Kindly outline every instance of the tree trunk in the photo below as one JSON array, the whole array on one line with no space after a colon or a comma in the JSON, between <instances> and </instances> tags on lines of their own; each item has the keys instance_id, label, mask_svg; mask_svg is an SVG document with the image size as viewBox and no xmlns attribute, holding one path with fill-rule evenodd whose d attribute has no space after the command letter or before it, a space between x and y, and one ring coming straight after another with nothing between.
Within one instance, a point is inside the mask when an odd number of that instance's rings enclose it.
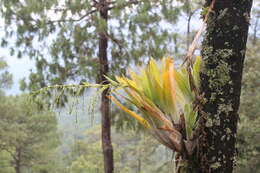
<instances>
[{"instance_id":1,"label":"tree trunk","mask_svg":"<svg viewBox=\"0 0 260 173\"><path fill-rule=\"evenodd\" d=\"M236 147L235 149L238 117L238 110L240 102L241 81L242 77L243 65L245 55L249 24L249 20L252 4L252 0L217 0L214 8L210 15L207 25L207 31L203 43L202 54L204 65L201 75L202 84L201 91L205 94L206 102L203 106L203 112L205 112L206 118L205 128L200 138L199 145L199 158L200 164L197 172L204 173L231 173L235 165ZM206 4L208 7L212 0L206 0Z\"/></svg>"},{"instance_id":2,"label":"tree trunk","mask_svg":"<svg viewBox=\"0 0 260 173\"><path fill-rule=\"evenodd\" d=\"M104 163L104 173L113 173L114 166L113 165L113 150L111 142L111 130L110 109L110 102L107 96L109 93L109 89L107 89L102 92L101 101L102 127L102 144ZM100 67L99 78L99 82L102 84L107 84L108 82L104 76L108 75L109 69L107 54L108 40L107 35L106 37L107 27L108 11L107 7L106 0L100 0L99 4L100 6L100 14L102 22L101 23L102 26L100 26L101 30L99 32L99 59Z\"/></svg>"},{"instance_id":3,"label":"tree trunk","mask_svg":"<svg viewBox=\"0 0 260 173\"><path fill-rule=\"evenodd\" d=\"M21 173L20 168L20 166L16 166L18 167L15 167L15 172L17 173Z\"/></svg>"},{"instance_id":4,"label":"tree trunk","mask_svg":"<svg viewBox=\"0 0 260 173\"><path fill-rule=\"evenodd\" d=\"M21 173L21 152L20 148L16 148L16 152L14 160L14 165L15 163L14 168L15 166L15 172L17 173Z\"/></svg>"}]
</instances>

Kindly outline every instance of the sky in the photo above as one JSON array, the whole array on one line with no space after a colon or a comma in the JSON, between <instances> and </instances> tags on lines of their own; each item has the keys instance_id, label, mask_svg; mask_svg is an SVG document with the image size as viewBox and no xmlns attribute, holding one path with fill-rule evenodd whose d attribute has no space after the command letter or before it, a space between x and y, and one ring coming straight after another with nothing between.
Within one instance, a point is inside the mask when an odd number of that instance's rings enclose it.
<instances>
[{"instance_id":1,"label":"sky","mask_svg":"<svg viewBox=\"0 0 260 173\"><path fill-rule=\"evenodd\" d=\"M27 77L30 73L30 69L33 68L34 68L34 62L27 57L26 56L20 59L18 59L14 56L12 56L11 57L9 48L4 48L0 46L0 57L4 58L4 59L7 63L9 67L8 66L8 70L13 76L13 83L12 87L7 89L6 92L6 94L11 95L15 95L20 93L19 86L19 82L22 78ZM0 41L5 35L3 28L4 28L4 23L2 18L0 18ZM12 42L12 40L8 40L8 41Z\"/></svg>"},{"instance_id":2,"label":"sky","mask_svg":"<svg viewBox=\"0 0 260 173\"><path fill-rule=\"evenodd\" d=\"M27 57L20 59L15 58L17 57L11 57L8 52L9 50L2 48L0 48L0 57L4 57L7 62L9 66L8 70L13 76L13 86L5 91L9 95L16 95L20 93L19 86L19 81L24 78L28 77L30 73L30 69L34 67L34 63Z\"/></svg>"}]
</instances>

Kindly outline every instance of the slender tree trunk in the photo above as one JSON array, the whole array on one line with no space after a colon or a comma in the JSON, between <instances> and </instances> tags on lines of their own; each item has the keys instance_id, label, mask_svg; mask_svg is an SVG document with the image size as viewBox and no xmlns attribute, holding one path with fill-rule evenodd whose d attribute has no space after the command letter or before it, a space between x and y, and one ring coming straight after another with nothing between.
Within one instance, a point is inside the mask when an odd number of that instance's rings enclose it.
<instances>
[{"instance_id":1,"label":"slender tree trunk","mask_svg":"<svg viewBox=\"0 0 260 173\"><path fill-rule=\"evenodd\" d=\"M190 24L192 16L189 12L189 14L187 22L187 39L186 37L187 41L186 46L187 48L187 52L189 50L190 42Z\"/></svg>"},{"instance_id":2,"label":"slender tree trunk","mask_svg":"<svg viewBox=\"0 0 260 173\"><path fill-rule=\"evenodd\" d=\"M107 89L102 92L101 101L102 126L102 144L104 163L104 173L113 173L114 166L113 165L113 150L111 142L111 130L110 109L110 102L107 96L109 93L109 89ZM99 75L100 79L100 83L105 84L109 82L105 79L104 75L108 75L109 69L109 67L107 55L108 39L106 35L107 29L108 11L106 7L107 7L106 0L101 0L99 1L100 9L100 14L102 22L101 31L99 31L99 56L100 70Z\"/></svg>"},{"instance_id":3,"label":"slender tree trunk","mask_svg":"<svg viewBox=\"0 0 260 173\"><path fill-rule=\"evenodd\" d=\"M14 164L15 170L16 173L21 173L21 151L18 147L16 150L16 155L14 159L15 163L14 162L15 166Z\"/></svg>"},{"instance_id":4,"label":"slender tree trunk","mask_svg":"<svg viewBox=\"0 0 260 173\"><path fill-rule=\"evenodd\" d=\"M20 167L15 167L15 172L18 173L22 173L20 171Z\"/></svg>"},{"instance_id":5,"label":"slender tree trunk","mask_svg":"<svg viewBox=\"0 0 260 173\"><path fill-rule=\"evenodd\" d=\"M15 168L15 172L17 173L21 173L20 168L20 166L16 166Z\"/></svg>"},{"instance_id":6,"label":"slender tree trunk","mask_svg":"<svg viewBox=\"0 0 260 173\"><path fill-rule=\"evenodd\" d=\"M205 94L206 102L203 106L203 110L206 116L206 121L204 130L200 138L199 145L199 158L200 164L197 172L202 173L232 173L235 165L236 147L235 149L238 117L238 110L240 102L241 81L242 77L243 64L245 55L248 32L250 12L252 5L252 0L216 0L216 3L207 23L207 31L203 43L202 54L204 65L201 75L202 84L201 91ZM208 7L212 0L206 0L206 4Z\"/></svg>"}]
</instances>

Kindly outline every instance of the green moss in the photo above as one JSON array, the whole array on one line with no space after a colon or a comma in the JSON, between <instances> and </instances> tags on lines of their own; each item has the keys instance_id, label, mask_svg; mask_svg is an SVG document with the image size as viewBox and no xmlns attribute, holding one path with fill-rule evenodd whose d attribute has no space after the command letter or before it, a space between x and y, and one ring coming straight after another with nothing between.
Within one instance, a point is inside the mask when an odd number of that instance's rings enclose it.
<instances>
[{"instance_id":1,"label":"green moss","mask_svg":"<svg viewBox=\"0 0 260 173\"><path fill-rule=\"evenodd\" d=\"M224 18L224 16L225 18L228 13L228 8L224 8L226 9L220 10L220 14L218 15L217 20L220 20Z\"/></svg>"},{"instance_id":2,"label":"green moss","mask_svg":"<svg viewBox=\"0 0 260 173\"><path fill-rule=\"evenodd\" d=\"M238 30L240 28L236 25L234 25L232 29L233 30Z\"/></svg>"},{"instance_id":3,"label":"green moss","mask_svg":"<svg viewBox=\"0 0 260 173\"><path fill-rule=\"evenodd\" d=\"M205 62L206 63L207 62L209 57L212 56L213 51L213 47L211 46L206 46L203 50L203 59Z\"/></svg>"},{"instance_id":4,"label":"green moss","mask_svg":"<svg viewBox=\"0 0 260 173\"><path fill-rule=\"evenodd\" d=\"M214 50L212 46L206 46L205 48L204 46L203 56L205 64L207 68L202 68L202 73L203 73L208 76L209 80L209 87L214 91L216 91L211 93L211 95L210 102L214 102L216 98L217 95L221 95L222 93L222 89L225 85L230 84L231 80L230 75L231 68L229 64L227 62L228 59L232 57L233 53L232 49L224 49ZM214 57L216 58L211 58Z\"/></svg>"},{"instance_id":5,"label":"green moss","mask_svg":"<svg viewBox=\"0 0 260 173\"><path fill-rule=\"evenodd\" d=\"M221 122L219 116L217 116L213 121L214 125L216 126L220 126L221 124Z\"/></svg>"},{"instance_id":6,"label":"green moss","mask_svg":"<svg viewBox=\"0 0 260 173\"><path fill-rule=\"evenodd\" d=\"M216 99L216 93L212 93L210 98L210 102L214 102Z\"/></svg>"},{"instance_id":7,"label":"green moss","mask_svg":"<svg viewBox=\"0 0 260 173\"><path fill-rule=\"evenodd\" d=\"M211 118L208 118L206 123L206 127L210 127L209 128L213 126L213 122Z\"/></svg>"},{"instance_id":8,"label":"green moss","mask_svg":"<svg viewBox=\"0 0 260 173\"><path fill-rule=\"evenodd\" d=\"M227 113L227 114L232 111L233 111L232 104L231 103L229 104L219 104L218 107L218 114L221 114L223 112Z\"/></svg>"},{"instance_id":9,"label":"green moss","mask_svg":"<svg viewBox=\"0 0 260 173\"><path fill-rule=\"evenodd\" d=\"M232 132L230 128L226 128L225 130L227 134L230 134L228 135L232 134Z\"/></svg>"},{"instance_id":10,"label":"green moss","mask_svg":"<svg viewBox=\"0 0 260 173\"><path fill-rule=\"evenodd\" d=\"M216 162L212 164L209 166L213 169L216 169L220 167L222 165L218 162Z\"/></svg>"},{"instance_id":11,"label":"green moss","mask_svg":"<svg viewBox=\"0 0 260 173\"><path fill-rule=\"evenodd\" d=\"M213 89L220 90L221 86L222 87L230 81L230 77L229 75L230 69L229 65L225 62L224 61L220 61L218 65L215 69L212 69L208 70L207 75L209 75L211 77L209 83L209 87Z\"/></svg>"}]
</instances>

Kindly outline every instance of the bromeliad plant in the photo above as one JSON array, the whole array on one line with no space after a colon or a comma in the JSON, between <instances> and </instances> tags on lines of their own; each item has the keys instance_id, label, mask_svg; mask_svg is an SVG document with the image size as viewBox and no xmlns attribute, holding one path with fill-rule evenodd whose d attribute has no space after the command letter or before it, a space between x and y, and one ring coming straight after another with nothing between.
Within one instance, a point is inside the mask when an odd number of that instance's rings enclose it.
<instances>
[{"instance_id":1,"label":"bromeliad plant","mask_svg":"<svg viewBox=\"0 0 260 173\"><path fill-rule=\"evenodd\" d=\"M163 58L160 62L156 62L153 58L149 61L148 65L143 68L139 68L138 74L131 70L129 70L129 77L122 77L116 76L114 81L107 77L109 84L92 84L84 82L80 85L62 85L46 87L32 94L36 95L50 89L58 89L62 90L61 95L65 89L79 89L78 94L84 88L99 88L100 92L106 89L110 88L111 93L108 97L119 107L142 124L159 142L177 153L176 158L178 160L175 164L176 167L175 172L186 172L185 162L189 162L189 160L194 159L193 154L196 147L198 136L201 131L201 124L198 115L203 97L199 96L200 80L199 74L201 63L201 58L197 56L194 62L190 59L186 62L185 61L186 66L175 67L173 59L169 58ZM133 111L124 106L119 100L124 100L138 108L134 111ZM123 93L119 91L123 89Z\"/></svg>"},{"instance_id":2,"label":"bromeliad plant","mask_svg":"<svg viewBox=\"0 0 260 173\"><path fill-rule=\"evenodd\" d=\"M144 68L140 68L137 73L129 69L129 77L122 77L116 76L114 81L107 77L109 84L96 84L84 83L80 85L62 85L46 87L32 94L36 95L50 89L60 89L62 94L65 89L79 89L77 93L80 93L82 88L99 88L100 93L101 92L109 88L111 93L108 97L119 107L142 124L160 143L177 153L175 156L175 172L179 173L188 172L187 163L191 162L194 164L193 160L195 159L194 154L199 134L203 126L198 117L198 113L200 112L201 102L203 101L202 96L199 95L200 81L199 75L201 63L201 58L197 56L194 62L189 57L185 63L186 66L175 67L173 59L169 58L163 58L159 63L152 59L149 62ZM138 109L131 110L124 106L119 100L124 100L124 103L129 103L135 106ZM123 89L123 93L119 91Z\"/></svg>"},{"instance_id":3,"label":"bromeliad plant","mask_svg":"<svg viewBox=\"0 0 260 173\"><path fill-rule=\"evenodd\" d=\"M162 144L171 149L179 153L183 156L192 156L196 143L196 130L198 127L198 121L199 101L198 92L200 84L199 74L201 61L201 57L197 57L193 65L191 66L175 68L173 59L169 58L163 58L161 62L157 63L154 59L151 59L146 67L140 68L138 73L129 70L129 77L122 77L116 76L114 80L108 79L112 85L116 86L124 91L124 93L120 93L117 89L112 91L112 95L108 97L119 107L142 124L145 128L149 130L154 137ZM138 110L133 111L120 104L119 97L129 103L134 105Z\"/></svg>"}]
</instances>

